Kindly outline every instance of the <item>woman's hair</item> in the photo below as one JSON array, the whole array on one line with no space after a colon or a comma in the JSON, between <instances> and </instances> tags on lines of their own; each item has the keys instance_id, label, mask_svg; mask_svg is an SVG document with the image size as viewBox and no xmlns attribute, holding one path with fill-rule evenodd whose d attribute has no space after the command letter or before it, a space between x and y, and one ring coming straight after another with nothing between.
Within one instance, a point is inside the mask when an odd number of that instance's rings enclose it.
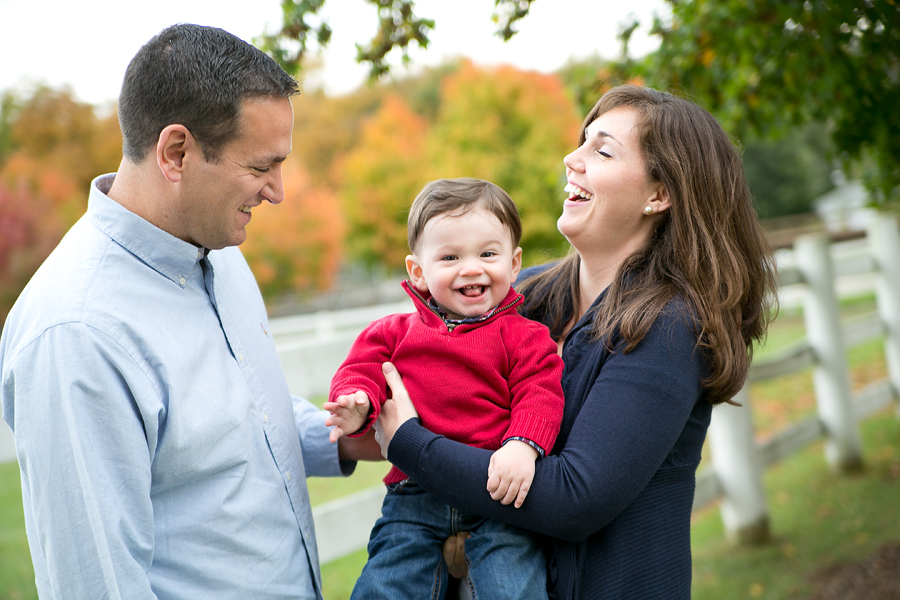
<instances>
[{"instance_id":1,"label":"woman's hair","mask_svg":"<svg viewBox=\"0 0 900 600\"><path fill-rule=\"evenodd\" d=\"M579 145L584 144L587 127L603 113L619 107L628 107L638 112L638 136L649 179L662 183L668 193L671 207L657 215L657 226L647 246L624 261L593 317L594 336L612 341L615 332L622 336L617 348L627 353L638 345L669 301L679 294L687 304L687 318L693 318L699 335L699 345L709 369L703 383L713 404L728 401L742 388L749 367L753 341L764 337L776 288L773 256L757 219L738 150L713 116L698 105L670 94L634 85L625 85L609 90L593 107L583 123ZM564 260L523 284L526 300L524 311L546 323L557 340L577 313L580 256L572 251Z\"/></svg>"},{"instance_id":2,"label":"woman's hair","mask_svg":"<svg viewBox=\"0 0 900 600\"><path fill-rule=\"evenodd\" d=\"M425 185L413 202L408 218L408 243L411 252L415 253L423 230L428 221L441 215L449 214L460 216L476 208L484 208L496 216L502 225L508 229L514 248L518 246L522 236L522 228L518 211L513 201L503 189L488 181L472 178L437 179Z\"/></svg>"}]
</instances>

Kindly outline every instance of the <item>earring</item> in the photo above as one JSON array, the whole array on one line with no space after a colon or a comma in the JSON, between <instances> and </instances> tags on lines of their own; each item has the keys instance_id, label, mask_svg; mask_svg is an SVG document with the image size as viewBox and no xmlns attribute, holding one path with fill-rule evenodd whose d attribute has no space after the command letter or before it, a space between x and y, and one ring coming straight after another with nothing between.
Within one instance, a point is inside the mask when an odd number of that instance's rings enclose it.
<instances>
[{"instance_id":1,"label":"earring","mask_svg":"<svg viewBox=\"0 0 900 600\"><path fill-rule=\"evenodd\" d=\"M646 215L650 215L654 213L652 206L646 206L643 211Z\"/></svg>"}]
</instances>

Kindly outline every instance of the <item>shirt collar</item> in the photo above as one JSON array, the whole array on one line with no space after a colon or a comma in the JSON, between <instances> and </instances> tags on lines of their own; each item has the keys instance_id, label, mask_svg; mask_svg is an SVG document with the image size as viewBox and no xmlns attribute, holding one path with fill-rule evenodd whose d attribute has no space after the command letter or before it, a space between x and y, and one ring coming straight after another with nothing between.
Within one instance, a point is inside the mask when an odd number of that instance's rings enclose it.
<instances>
[{"instance_id":1,"label":"shirt collar","mask_svg":"<svg viewBox=\"0 0 900 600\"><path fill-rule=\"evenodd\" d=\"M133 254L155 270L182 287L185 285L187 276L208 251L181 240L145 220L106 195L113 183L115 172L97 177L92 183L88 203L88 215L92 224L118 244Z\"/></svg>"}]
</instances>

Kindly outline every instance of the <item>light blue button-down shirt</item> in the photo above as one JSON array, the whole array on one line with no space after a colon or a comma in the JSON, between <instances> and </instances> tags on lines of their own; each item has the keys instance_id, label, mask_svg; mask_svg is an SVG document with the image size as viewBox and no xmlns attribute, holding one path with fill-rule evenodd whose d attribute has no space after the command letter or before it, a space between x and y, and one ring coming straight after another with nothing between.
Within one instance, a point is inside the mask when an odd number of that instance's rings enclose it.
<instances>
[{"instance_id":1,"label":"light blue button-down shirt","mask_svg":"<svg viewBox=\"0 0 900 600\"><path fill-rule=\"evenodd\" d=\"M73 599L321 598L321 581L306 476L342 475L336 447L328 442L324 411L290 395L268 329L265 308L251 272L237 247L206 253L162 231L105 196L115 175L106 175L93 182L87 213L71 230L27 286L5 323L0 349L3 417L13 430L21 473L26 527L40 598Z\"/></svg>"}]
</instances>

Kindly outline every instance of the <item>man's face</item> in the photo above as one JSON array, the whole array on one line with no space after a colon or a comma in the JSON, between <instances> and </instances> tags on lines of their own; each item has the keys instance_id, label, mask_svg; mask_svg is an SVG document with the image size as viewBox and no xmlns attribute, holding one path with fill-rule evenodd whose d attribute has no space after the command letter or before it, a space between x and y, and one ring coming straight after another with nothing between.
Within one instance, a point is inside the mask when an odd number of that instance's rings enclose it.
<instances>
[{"instance_id":1,"label":"man's face","mask_svg":"<svg viewBox=\"0 0 900 600\"><path fill-rule=\"evenodd\" d=\"M241 244L246 238L245 226L251 221L251 210L266 201L276 205L285 198L280 168L291 149L291 137L293 125L293 112L290 100L282 98L260 98L243 100L237 137L226 144L217 163L212 163L194 154L190 167L186 166L183 181L183 198L179 209L182 233L179 237L197 246L214 249Z\"/></svg>"}]
</instances>

